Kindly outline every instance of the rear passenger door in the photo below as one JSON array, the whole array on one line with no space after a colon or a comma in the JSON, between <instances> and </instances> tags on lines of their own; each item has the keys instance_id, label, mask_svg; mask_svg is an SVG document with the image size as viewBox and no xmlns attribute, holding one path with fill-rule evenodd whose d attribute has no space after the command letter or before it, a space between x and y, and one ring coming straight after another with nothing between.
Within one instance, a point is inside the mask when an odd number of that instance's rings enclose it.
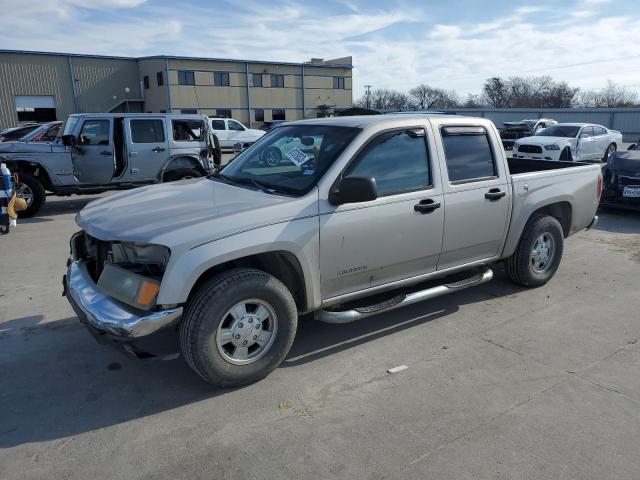
<instances>
[{"instance_id":1,"label":"rear passenger door","mask_svg":"<svg viewBox=\"0 0 640 480\"><path fill-rule=\"evenodd\" d=\"M610 137L606 129L602 127L595 126L593 127L594 133L594 137L596 146L595 159L603 158L608 147L611 141Z\"/></svg>"},{"instance_id":2,"label":"rear passenger door","mask_svg":"<svg viewBox=\"0 0 640 480\"><path fill-rule=\"evenodd\" d=\"M211 128L218 139L220 144L221 148L229 148L229 132L226 127L226 121L223 119L211 119Z\"/></svg>"},{"instance_id":3,"label":"rear passenger door","mask_svg":"<svg viewBox=\"0 0 640 480\"><path fill-rule=\"evenodd\" d=\"M168 159L168 142L166 133L164 127L165 123L162 118L146 118L142 119L126 119L126 141L130 174L130 178L135 181L140 180L144 181L158 178L161 169Z\"/></svg>"},{"instance_id":4,"label":"rear passenger door","mask_svg":"<svg viewBox=\"0 0 640 480\"><path fill-rule=\"evenodd\" d=\"M429 144L424 127L395 129L374 135L341 175L375 178L379 197L372 201L334 206L324 202L320 208L320 247L322 294L327 299L435 271L441 248L444 213L442 194L438 172L433 166L435 151Z\"/></svg>"},{"instance_id":5,"label":"rear passenger door","mask_svg":"<svg viewBox=\"0 0 640 480\"><path fill-rule=\"evenodd\" d=\"M494 258L500 253L506 232L511 204L511 192L502 158L501 147L483 126L463 125L440 126L442 146L446 167L443 172L443 177L445 200L445 218L442 251L437 269L441 270L481 260Z\"/></svg>"}]
</instances>

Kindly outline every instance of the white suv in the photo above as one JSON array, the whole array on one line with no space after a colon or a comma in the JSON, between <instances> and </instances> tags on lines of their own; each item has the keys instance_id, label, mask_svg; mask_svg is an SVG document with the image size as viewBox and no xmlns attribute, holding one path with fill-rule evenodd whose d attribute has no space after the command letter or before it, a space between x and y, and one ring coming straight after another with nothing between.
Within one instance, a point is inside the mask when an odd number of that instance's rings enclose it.
<instances>
[{"instance_id":1,"label":"white suv","mask_svg":"<svg viewBox=\"0 0 640 480\"><path fill-rule=\"evenodd\" d=\"M211 128L218 138L221 148L226 149L232 149L236 143L252 143L267 133L261 130L248 128L241 123L233 119L212 117L209 120Z\"/></svg>"}]
</instances>

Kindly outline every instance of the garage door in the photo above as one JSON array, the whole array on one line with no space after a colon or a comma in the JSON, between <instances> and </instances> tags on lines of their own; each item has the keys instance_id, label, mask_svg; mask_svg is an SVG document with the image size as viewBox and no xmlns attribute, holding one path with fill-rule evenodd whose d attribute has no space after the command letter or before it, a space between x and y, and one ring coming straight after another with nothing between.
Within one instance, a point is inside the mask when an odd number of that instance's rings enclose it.
<instances>
[{"instance_id":1,"label":"garage door","mask_svg":"<svg viewBox=\"0 0 640 480\"><path fill-rule=\"evenodd\" d=\"M16 109L19 122L44 122L56 120L55 100L53 96L15 96Z\"/></svg>"}]
</instances>

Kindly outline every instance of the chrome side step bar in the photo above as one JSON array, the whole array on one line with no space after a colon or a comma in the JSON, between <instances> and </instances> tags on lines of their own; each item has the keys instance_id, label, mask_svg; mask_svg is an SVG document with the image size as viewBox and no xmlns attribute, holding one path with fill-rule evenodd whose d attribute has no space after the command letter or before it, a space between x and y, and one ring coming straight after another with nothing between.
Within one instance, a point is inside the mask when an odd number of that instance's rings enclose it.
<instances>
[{"instance_id":1,"label":"chrome side step bar","mask_svg":"<svg viewBox=\"0 0 640 480\"><path fill-rule=\"evenodd\" d=\"M342 311L321 310L316 314L316 319L326 323L337 324L341 324L348 323L368 317L372 315L384 312L451 293L473 286L479 285L490 281L493 277L493 271L488 268L485 271L466 279L456 282L437 286L404 295L403 298L394 297L395 302L389 301L384 304L363 307L359 307L355 309Z\"/></svg>"}]
</instances>

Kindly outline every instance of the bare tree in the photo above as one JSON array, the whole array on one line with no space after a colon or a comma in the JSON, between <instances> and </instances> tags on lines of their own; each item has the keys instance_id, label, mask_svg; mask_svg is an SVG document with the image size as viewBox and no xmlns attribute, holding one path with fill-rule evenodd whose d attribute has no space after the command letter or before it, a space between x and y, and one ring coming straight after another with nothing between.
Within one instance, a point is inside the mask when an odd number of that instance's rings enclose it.
<instances>
[{"instance_id":1,"label":"bare tree","mask_svg":"<svg viewBox=\"0 0 640 480\"><path fill-rule=\"evenodd\" d=\"M579 95L578 104L583 107L600 108L605 108L628 107L634 106L637 102L637 94L622 86L616 84L612 81L608 79L606 87L599 91L587 91L583 92Z\"/></svg>"},{"instance_id":2,"label":"bare tree","mask_svg":"<svg viewBox=\"0 0 640 480\"><path fill-rule=\"evenodd\" d=\"M467 98L465 100L461 105L465 108L478 108L486 106L481 96L480 95L468 94Z\"/></svg>"},{"instance_id":3,"label":"bare tree","mask_svg":"<svg viewBox=\"0 0 640 480\"><path fill-rule=\"evenodd\" d=\"M487 79L483 87L484 97L487 104L493 108L509 107L509 88L505 81L501 78L497 77L492 77L494 78Z\"/></svg>"}]
</instances>

